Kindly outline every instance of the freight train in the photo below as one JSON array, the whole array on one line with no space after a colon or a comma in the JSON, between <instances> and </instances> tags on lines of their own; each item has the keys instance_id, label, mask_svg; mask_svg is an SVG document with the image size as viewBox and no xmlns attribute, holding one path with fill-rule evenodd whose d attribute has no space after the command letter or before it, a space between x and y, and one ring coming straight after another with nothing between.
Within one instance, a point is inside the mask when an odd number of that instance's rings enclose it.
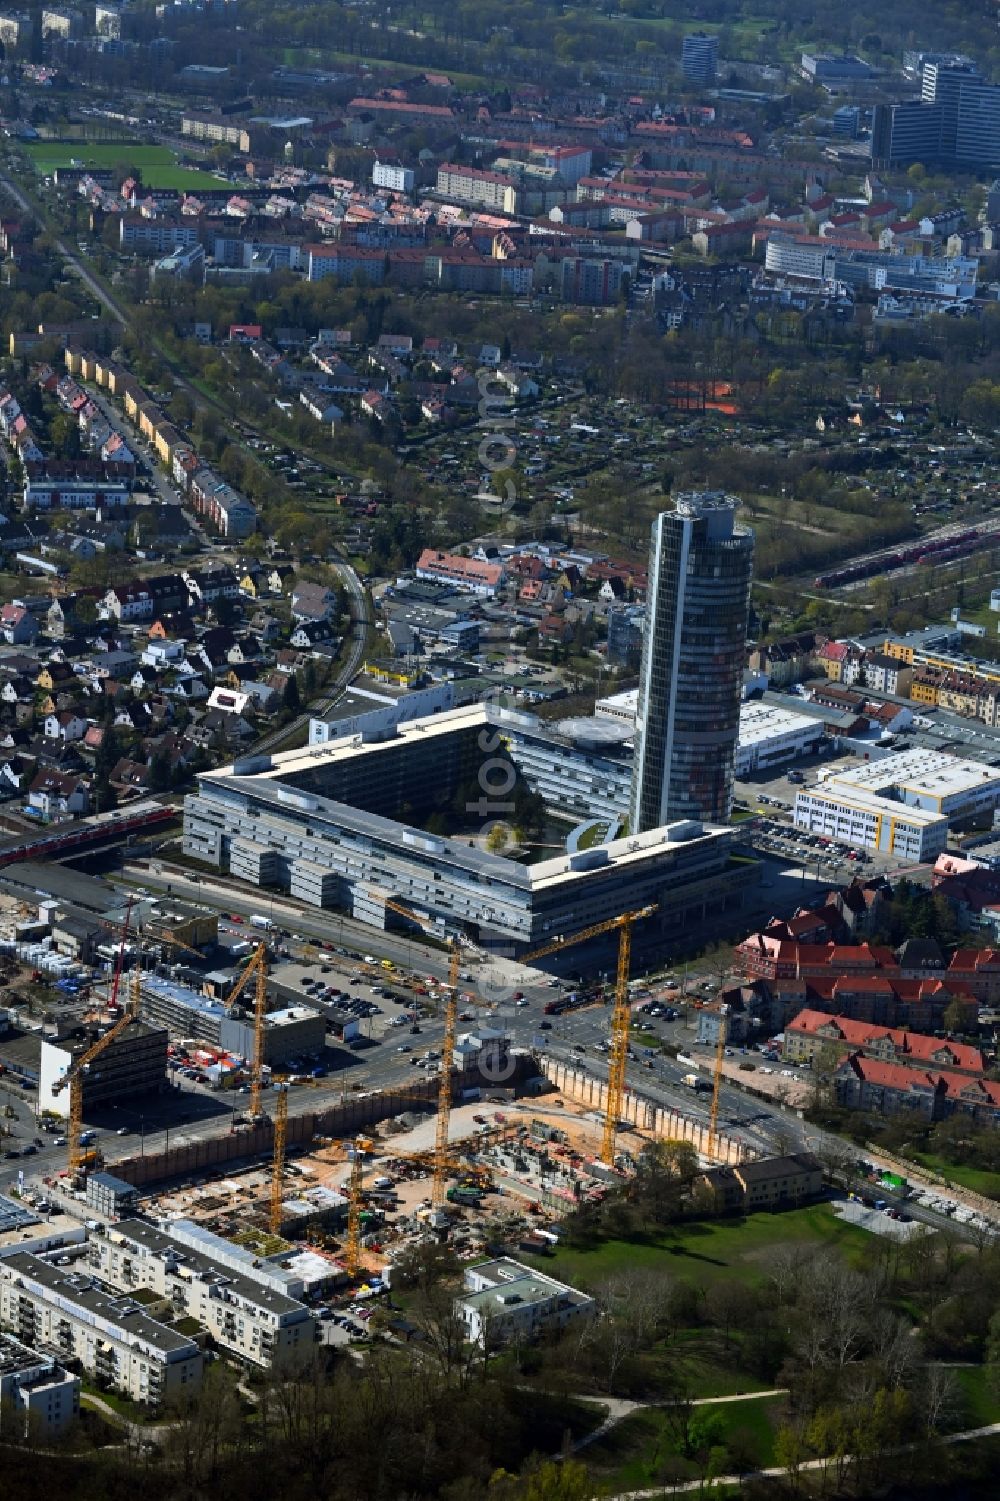
<instances>
[{"instance_id":1,"label":"freight train","mask_svg":"<svg viewBox=\"0 0 1000 1501\"><path fill-rule=\"evenodd\" d=\"M985 534L978 528L971 528L930 540L923 540L859 560L817 576L814 583L817 588L833 588L860 581L912 565L929 565L947 561L974 551L984 540Z\"/></svg>"}]
</instances>

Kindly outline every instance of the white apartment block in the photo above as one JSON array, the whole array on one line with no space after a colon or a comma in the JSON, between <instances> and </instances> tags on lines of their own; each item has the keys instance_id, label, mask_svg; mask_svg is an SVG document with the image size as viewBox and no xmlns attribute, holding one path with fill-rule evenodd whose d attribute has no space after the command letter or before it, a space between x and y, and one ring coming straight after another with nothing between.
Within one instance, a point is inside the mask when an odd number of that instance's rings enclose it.
<instances>
[{"instance_id":1,"label":"white apartment block","mask_svg":"<svg viewBox=\"0 0 1000 1501\"><path fill-rule=\"evenodd\" d=\"M445 198L482 206L500 213L512 214L516 212L517 202L517 192L514 183L508 178L497 173L460 165L445 163L438 167L436 191Z\"/></svg>"},{"instance_id":2,"label":"white apartment block","mask_svg":"<svg viewBox=\"0 0 1000 1501\"><path fill-rule=\"evenodd\" d=\"M504 1343L516 1338L529 1338L544 1330L561 1327L581 1317L592 1317L596 1311L595 1301L590 1297L507 1257L465 1268L464 1281L465 1292L455 1300L455 1313L465 1326L469 1340L480 1345Z\"/></svg>"},{"instance_id":3,"label":"white apartment block","mask_svg":"<svg viewBox=\"0 0 1000 1501\"><path fill-rule=\"evenodd\" d=\"M413 170L394 162L375 161L372 174L373 185L398 193L409 194L413 192L415 184L415 174Z\"/></svg>"},{"instance_id":4,"label":"white apartment block","mask_svg":"<svg viewBox=\"0 0 1000 1501\"><path fill-rule=\"evenodd\" d=\"M0 1255L0 1324L29 1346L44 1346L67 1361L78 1360L82 1371L136 1400L156 1406L165 1401L199 1389L204 1357L195 1341L154 1320L132 1299L101 1285L89 1274L53 1265L30 1252L15 1251Z\"/></svg>"},{"instance_id":5,"label":"white apartment block","mask_svg":"<svg viewBox=\"0 0 1000 1501\"><path fill-rule=\"evenodd\" d=\"M79 1415L80 1378L70 1373L51 1355L43 1355L27 1347L12 1335L0 1334L0 1403L15 1413L25 1415L28 1433L47 1438L55 1436L65 1430ZM19 1427L15 1416L15 1433Z\"/></svg>"},{"instance_id":6,"label":"white apartment block","mask_svg":"<svg viewBox=\"0 0 1000 1501\"><path fill-rule=\"evenodd\" d=\"M126 1292L145 1287L170 1300L178 1312L197 1320L218 1345L259 1368L293 1364L308 1358L314 1349L316 1325L308 1308L265 1275L256 1276L253 1256L238 1257L238 1249L209 1234L180 1237L141 1220L124 1220L91 1237L91 1263L97 1276Z\"/></svg>"}]
</instances>

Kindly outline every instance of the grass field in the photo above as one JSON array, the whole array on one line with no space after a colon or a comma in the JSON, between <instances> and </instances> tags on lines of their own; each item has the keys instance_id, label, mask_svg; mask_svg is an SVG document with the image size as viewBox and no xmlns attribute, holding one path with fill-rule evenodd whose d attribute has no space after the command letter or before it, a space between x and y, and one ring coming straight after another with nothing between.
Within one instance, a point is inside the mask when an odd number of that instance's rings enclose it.
<instances>
[{"instance_id":1,"label":"grass field","mask_svg":"<svg viewBox=\"0 0 1000 1501\"><path fill-rule=\"evenodd\" d=\"M1000 1401L989 1388L985 1367L977 1367L955 1370L954 1374L960 1388L965 1409L959 1415L961 1425L975 1427L988 1425L1000 1420Z\"/></svg>"},{"instance_id":2,"label":"grass field","mask_svg":"<svg viewBox=\"0 0 1000 1501\"><path fill-rule=\"evenodd\" d=\"M226 188L230 185L223 179L209 172L178 166L175 155L168 147L139 144L131 142L39 141L26 144L23 148L39 172L68 167L76 162L95 168L105 168L126 162L141 170L143 184L148 187L191 191Z\"/></svg>"},{"instance_id":3,"label":"grass field","mask_svg":"<svg viewBox=\"0 0 1000 1501\"><path fill-rule=\"evenodd\" d=\"M660 1481L698 1476L698 1464L685 1459L679 1454L676 1434L671 1428L668 1415L661 1411L647 1410L634 1413L585 1451L586 1462L612 1490L647 1487ZM745 1402L709 1405L697 1409L699 1418L717 1413L723 1424L722 1442L738 1432L743 1440L742 1448L752 1454L754 1465L765 1466L773 1463L775 1431L785 1415L785 1399L779 1398L750 1399Z\"/></svg>"},{"instance_id":4,"label":"grass field","mask_svg":"<svg viewBox=\"0 0 1000 1501\"><path fill-rule=\"evenodd\" d=\"M1000 1200L1000 1173L967 1166L953 1165L941 1158L927 1153L913 1153L914 1160L946 1181L992 1199Z\"/></svg>"},{"instance_id":5,"label":"grass field","mask_svg":"<svg viewBox=\"0 0 1000 1501\"><path fill-rule=\"evenodd\" d=\"M607 1240L591 1249L559 1248L554 1256L537 1263L546 1273L587 1290L618 1273L668 1266L679 1277L693 1277L702 1283L735 1275L750 1284L765 1281L769 1260L780 1245L816 1246L840 1253L849 1261L861 1260L872 1239L867 1232L836 1217L830 1205L822 1204L777 1214L758 1213L741 1220L688 1222L656 1237L631 1241Z\"/></svg>"}]
</instances>

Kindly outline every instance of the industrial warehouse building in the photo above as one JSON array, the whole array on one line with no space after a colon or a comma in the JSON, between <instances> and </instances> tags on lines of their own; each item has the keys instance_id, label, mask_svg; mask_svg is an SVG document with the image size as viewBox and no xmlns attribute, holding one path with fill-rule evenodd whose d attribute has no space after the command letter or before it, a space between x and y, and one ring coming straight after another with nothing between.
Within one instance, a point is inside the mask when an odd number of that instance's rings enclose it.
<instances>
[{"instance_id":1,"label":"industrial warehouse building","mask_svg":"<svg viewBox=\"0 0 1000 1501\"><path fill-rule=\"evenodd\" d=\"M915 748L889 755L850 769L833 768L826 780L828 784L847 790L862 789L907 807L920 808L956 821L991 812L1000 804L1000 771L981 762L962 758L945 752Z\"/></svg>"},{"instance_id":2,"label":"industrial warehouse building","mask_svg":"<svg viewBox=\"0 0 1000 1501\"><path fill-rule=\"evenodd\" d=\"M167 1031L136 1020L117 1037L82 1075L83 1107L85 1112L137 1095L155 1092L165 1086L167 1067ZM68 1117L70 1093L68 1084L55 1093L55 1087L90 1044L49 1041L43 1038L40 1057L38 1111Z\"/></svg>"},{"instance_id":3,"label":"industrial warehouse building","mask_svg":"<svg viewBox=\"0 0 1000 1501\"><path fill-rule=\"evenodd\" d=\"M444 931L461 930L476 941L514 953L616 916L625 908L656 904L659 911L637 930L637 940L691 933L710 911L715 918L726 905L738 906L756 870L732 859L733 831L689 820L528 865L487 853L466 839L429 835L411 824L462 797L483 828L506 812L517 775L515 741L482 703L391 728L377 740L359 736L275 756L250 757L199 777L199 791L185 799L184 852L253 884L280 887L317 906L337 906L379 929L387 926L387 897L429 916Z\"/></svg>"},{"instance_id":4,"label":"industrial warehouse building","mask_svg":"<svg viewBox=\"0 0 1000 1501\"><path fill-rule=\"evenodd\" d=\"M794 819L797 827L864 848L922 862L933 861L946 846L949 824L992 812L1000 802L1000 774L993 767L942 752L914 749L885 756L856 767L833 767L817 786L797 792Z\"/></svg>"}]
</instances>

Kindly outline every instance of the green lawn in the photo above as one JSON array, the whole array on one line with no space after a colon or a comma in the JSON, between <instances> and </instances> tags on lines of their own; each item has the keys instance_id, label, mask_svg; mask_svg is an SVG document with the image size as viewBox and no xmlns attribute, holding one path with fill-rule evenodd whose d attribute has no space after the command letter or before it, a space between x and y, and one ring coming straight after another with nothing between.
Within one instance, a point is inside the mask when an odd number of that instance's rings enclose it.
<instances>
[{"instance_id":1,"label":"green lawn","mask_svg":"<svg viewBox=\"0 0 1000 1501\"><path fill-rule=\"evenodd\" d=\"M27 143L23 148L38 170L43 171L70 166L75 161L94 168L110 167L126 161L141 170L143 183L148 187L191 191L224 188L230 186L225 180L209 172L178 166L175 153L167 147L138 144L129 141L96 143L84 141L39 141Z\"/></svg>"},{"instance_id":2,"label":"green lawn","mask_svg":"<svg viewBox=\"0 0 1000 1501\"><path fill-rule=\"evenodd\" d=\"M598 1473L610 1490L648 1487L657 1483L696 1477L699 1473L698 1461L685 1458L679 1450L676 1428L671 1425L669 1414L661 1410L645 1410L634 1413L610 1431L606 1437L586 1449L583 1456L591 1469ZM717 1413L722 1421L721 1442L725 1443L739 1434L739 1451L757 1467L773 1464L775 1431L784 1417L785 1398L759 1398L737 1403L706 1405L695 1410L698 1420Z\"/></svg>"},{"instance_id":3,"label":"green lawn","mask_svg":"<svg viewBox=\"0 0 1000 1501\"><path fill-rule=\"evenodd\" d=\"M1000 1200L1000 1173L962 1165L953 1165L941 1158L929 1153L912 1153L913 1159L921 1165L948 1182L995 1200Z\"/></svg>"},{"instance_id":4,"label":"green lawn","mask_svg":"<svg viewBox=\"0 0 1000 1501\"><path fill-rule=\"evenodd\" d=\"M559 1247L554 1256L538 1264L551 1275L588 1290L619 1272L668 1266L673 1273L706 1282L736 1275L749 1284L765 1280L769 1257L778 1246L790 1244L824 1246L841 1253L850 1261L859 1260L871 1243L869 1233L836 1217L830 1204L821 1204L782 1213L757 1213L740 1220L697 1221L683 1224L647 1238L629 1241L607 1240L590 1249Z\"/></svg>"},{"instance_id":5,"label":"green lawn","mask_svg":"<svg viewBox=\"0 0 1000 1501\"><path fill-rule=\"evenodd\" d=\"M979 1427L1000 1421L1000 1401L989 1388L985 1367L980 1366L966 1369L958 1369L954 1371L965 1405L960 1417L960 1426Z\"/></svg>"},{"instance_id":6,"label":"green lawn","mask_svg":"<svg viewBox=\"0 0 1000 1501\"><path fill-rule=\"evenodd\" d=\"M119 1414L122 1419L136 1424L151 1423L158 1421L155 1410L141 1403L135 1402L117 1391L104 1391L96 1384L84 1378L81 1385L81 1401L86 1405L88 1397L105 1404Z\"/></svg>"}]
</instances>

